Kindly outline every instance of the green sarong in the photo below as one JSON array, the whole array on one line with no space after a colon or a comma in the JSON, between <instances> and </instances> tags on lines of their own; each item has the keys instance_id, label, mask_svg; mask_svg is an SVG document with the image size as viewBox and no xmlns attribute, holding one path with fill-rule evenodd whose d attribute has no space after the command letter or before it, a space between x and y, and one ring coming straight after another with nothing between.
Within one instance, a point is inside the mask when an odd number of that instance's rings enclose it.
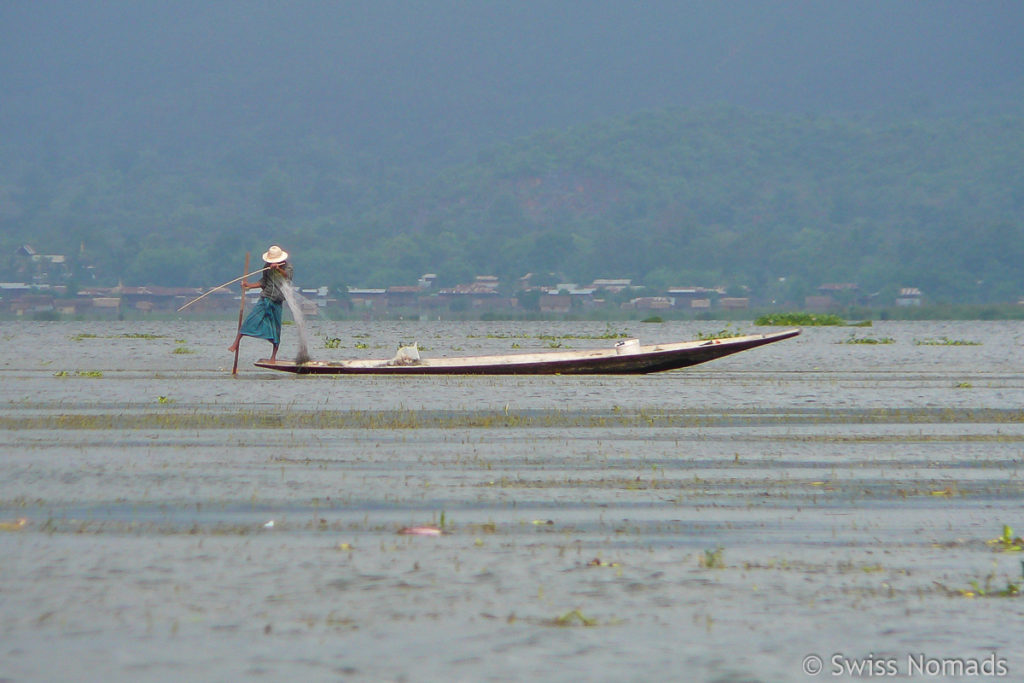
<instances>
[{"instance_id":1,"label":"green sarong","mask_svg":"<svg viewBox=\"0 0 1024 683\"><path fill-rule=\"evenodd\" d=\"M280 345L280 336L282 324L282 304L265 297L260 297L253 309L246 317L240 329L241 335L268 340L275 345Z\"/></svg>"}]
</instances>

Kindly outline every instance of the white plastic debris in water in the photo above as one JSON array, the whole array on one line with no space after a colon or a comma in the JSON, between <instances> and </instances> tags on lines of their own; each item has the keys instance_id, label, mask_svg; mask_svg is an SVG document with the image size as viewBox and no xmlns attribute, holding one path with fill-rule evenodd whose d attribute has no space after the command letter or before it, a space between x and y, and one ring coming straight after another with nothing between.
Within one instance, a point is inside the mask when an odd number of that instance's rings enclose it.
<instances>
[{"instance_id":1,"label":"white plastic debris in water","mask_svg":"<svg viewBox=\"0 0 1024 683\"><path fill-rule=\"evenodd\" d=\"M269 529L273 528L275 523L274 520L270 520L263 525L263 528Z\"/></svg>"},{"instance_id":2,"label":"white plastic debris in water","mask_svg":"<svg viewBox=\"0 0 1024 683\"><path fill-rule=\"evenodd\" d=\"M615 347L617 355L626 355L638 353L640 349L639 339L635 338L631 338L616 342Z\"/></svg>"},{"instance_id":3,"label":"white plastic debris in water","mask_svg":"<svg viewBox=\"0 0 1024 683\"><path fill-rule=\"evenodd\" d=\"M406 527L398 531L398 533L404 535L442 536L442 531L438 528L434 526L415 526L413 527Z\"/></svg>"}]
</instances>

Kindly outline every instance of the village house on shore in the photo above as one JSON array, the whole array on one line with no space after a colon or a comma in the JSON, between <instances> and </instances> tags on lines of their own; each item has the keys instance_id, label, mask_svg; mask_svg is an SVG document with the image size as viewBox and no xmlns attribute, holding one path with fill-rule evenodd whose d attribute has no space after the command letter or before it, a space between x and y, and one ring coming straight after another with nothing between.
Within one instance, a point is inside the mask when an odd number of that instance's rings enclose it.
<instances>
[{"instance_id":1,"label":"village house on shore","mask_svg":"<svg viewBox=\"0 0 1024 683\"><path fill-rule=\"evenodd\" d=\"M379 288L346 287L338 292L325 287L299 289L305 316L357 314L374 316L533 311L545 314L567 314L577 311L614 308L643 312L678 312L709 314L715 311L737 311L764 304L753 291L737 297L722 287L679 286L655 292L626 278L599 278L586 285L565 282L552 285L534 285L534 274L525 274L507 287L494 275L479 275L471 282L438 289L436 273L426 273L413 285L395 285ZM188 307L189 314L221 315L238 310L240 294L235 287L212 290L202 288L120 284L113 287L71 286L71 273L64 255L40 255L28 244L17 249L15 274L23 277L22 281L0 282L0 313L21 317L171 314L200 295L204 298ZM802 302L805 309L823 311L878 304L873 295L864 295L856 283L824 283ZM924 295L917 287L903 287L893 303L898 306L920 306ZM253 302L258 295L258 291L247 294Z\"/></svg>"}]
</instances>

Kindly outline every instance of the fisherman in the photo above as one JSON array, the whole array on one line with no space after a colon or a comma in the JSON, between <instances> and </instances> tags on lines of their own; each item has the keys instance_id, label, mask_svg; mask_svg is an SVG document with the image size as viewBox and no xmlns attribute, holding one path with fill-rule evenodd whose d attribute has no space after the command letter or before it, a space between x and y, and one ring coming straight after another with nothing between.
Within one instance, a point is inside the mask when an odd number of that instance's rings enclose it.
<instances>
[{"instance_id":1,"label":"fisherman","mask_svg":"<svg viewBox=\"0 0 1024 683\"><path fill-rule=\"evenodd\" d=\"M275 362L280 340L282 321L283 302L285 298L284 287L288 286L293 276L293 268L288 262L288 253L276 245L272 245L262 256L265 266L259 282L251 283L243 279L241 285L244 290L259 288L262 290L259 300L251 312L246 316L232 345L227 348L232 352L237 351L242 336L266 339L272 343L272 353L269 360Z\"/></svg>"}]
</instances>

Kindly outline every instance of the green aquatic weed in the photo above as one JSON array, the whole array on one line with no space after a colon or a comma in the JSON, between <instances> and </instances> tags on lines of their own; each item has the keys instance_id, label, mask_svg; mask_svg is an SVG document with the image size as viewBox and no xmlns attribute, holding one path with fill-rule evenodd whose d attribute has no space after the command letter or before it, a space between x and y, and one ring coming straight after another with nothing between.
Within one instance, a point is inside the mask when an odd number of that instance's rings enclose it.
<instances>
[{"instance_id":1,"label":"green aquatic weed","mask_svg":"<svg viewBox=\"0 0 1024 683\"><path fill-rule=\"evenodd\" d=\"M847 322L837 315L831 314L819 314L803 312L789 312L764 315L755 320L755 325L772 326L845 326Z\"/></svg>"},{"instance_id":2,"label":"green aquatic weed","mask_svg":"<svg viewBox=\"0 0 1024 683\"><path fill-rule=\"evenodd\" d=\"M874 338L866 337L868 338L858 338L851 334L851 336L842 342L837 343L852 344L863 344L867 345L888 344L894 344L896 340L890 337Z\"/></svg>"},{"instance_id":3,"label":"green aquatic weed","mask_svg":"<svg viewBox=\"0 0 1024 683\"><path fill-rule=\"evenodd\" d=\"M732 330L728 325L720 331L710 333L698 332L695 339L702 340L707 340L733 338L743 336L745 333L739 330Z\"/></svg>"},{"instance_id":4,"label":"green aquatic weed","mask_svg":"<svg viewBox=\"0 0 1024 683\"><path fill-rule=\"evenodd\" d=\"M947 337L942 337L938 338L934 338L918 340L915 340L915 345L922 346L979 346L983 344L980 342L964 340L954 340Z\"/></svg>"},{"instance_id":5,"label":"green aquatic weed","mask_svg":"<svg viewBox=\"0 0 1024 683\"><path fill-rule=\"evenodd\" d=\"M553 625L562 627L579 626L583 626L590 627L598 625L597 619L584 616L578 608L555 618L552 622Z\"/></svg>"},{"instance_id":6,"label":"green aquatic weed","mask_svg":"<svg viewBox=\"0 0 1024 683\"><path fill-rule=\"evenodd\" d=\"M724 557L724 550L721 546L713 550L705 550L703 555L699 557L699 564L702 568L711 569L721 569L725 568Z\"/></svg>"},{"instance_id":7,"label":"green aquatic weed","mask_svg":"<svg viewBox=\"0 0 1024 683\"><path fill-rule=\"evenodd\" d=\"M1013 529L1008 525L1003 525L1003 531L1001 537L989 540L987 543L993 546L996 551L1005 552L1021 552L1024 548L1024 540L1019 537L1014 537Z\"/></svg>"},{"instance_id":8,"label":"green aquatic weed","mask_svg":"<svg viewBox=\"0 0 1024 683\"><path fill-rule=\"evenodd\" d=\"M992 584L996 573L991 572L984 578L984 584L975 579L969 581L970 588L962 589L952 589L937 581L933 582L936 586L951 596L959 596L973 598L977 597L996 598L1006 598L1019 597L1021 593L1021 584L1008 581L1004 588L993 588Z\"/></svg>"}]
</instances>

